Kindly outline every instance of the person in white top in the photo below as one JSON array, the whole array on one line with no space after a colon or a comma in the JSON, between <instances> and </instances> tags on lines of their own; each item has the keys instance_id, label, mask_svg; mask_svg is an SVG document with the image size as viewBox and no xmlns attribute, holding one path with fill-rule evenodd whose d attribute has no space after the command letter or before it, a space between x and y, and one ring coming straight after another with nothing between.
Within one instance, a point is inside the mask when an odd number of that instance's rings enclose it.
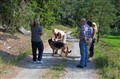
<instances>
[{"instance_id":1,"label":"person in white top","mask_svg":"<svg viewBox=\"0 0 120 79\"><path fill-rule=\"evenodd\" d=\"M64 43L66 43L66 33L64 31L56 29L53 29L53 33L55 37L54 41L55 40L56 41L60 41Z\"/></svg>"},{"instance_id":2,"label":"person in white top","mask_svg":"<svg viewBox=\"0 0 120 79\"><path fill-rule=\"evenodd\" d=\"M96 39L96 33L98 32L96 23L94 21L92 24L93 31L92 38L92 42L90 46L89 53L89 58L93 57L94 53L94 45L96 41L97 37Z\"/></svg>"}]
</instances>

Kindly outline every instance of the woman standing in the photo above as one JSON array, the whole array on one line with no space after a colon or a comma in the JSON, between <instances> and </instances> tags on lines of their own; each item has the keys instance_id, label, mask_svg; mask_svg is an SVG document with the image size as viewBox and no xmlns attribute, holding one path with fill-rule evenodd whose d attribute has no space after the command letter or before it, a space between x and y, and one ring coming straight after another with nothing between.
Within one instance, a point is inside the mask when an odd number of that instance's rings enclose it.
<instances>
[{"instance_id":1,"label":"woman standing","mask_svg":"<svg viewBox=\"0 0 120 79\"><path fill-rule=\"evenodd\" d=\"M92 42L90 46L89 53L89 58L93 57L94 53L94 44L96 40L97 27L96 23L94 22L92 23L93 31L92 38Z\"/></svg>"},{"instance_id":2,"label":"woman standing","mask_svg":"<svg viewBox=\"0 0 120 79\"><path fill-rule=\"evenodd\" d=\"M34 19L34 20L31 26L31 36L32 48L33 62L36 63L42 63L42 56L44 48L43 43L41 37L43 34L42 28L39 23L39 19ZM37 48L38 50L38 55L37 52Z\"/></svg>"}]
</instances>

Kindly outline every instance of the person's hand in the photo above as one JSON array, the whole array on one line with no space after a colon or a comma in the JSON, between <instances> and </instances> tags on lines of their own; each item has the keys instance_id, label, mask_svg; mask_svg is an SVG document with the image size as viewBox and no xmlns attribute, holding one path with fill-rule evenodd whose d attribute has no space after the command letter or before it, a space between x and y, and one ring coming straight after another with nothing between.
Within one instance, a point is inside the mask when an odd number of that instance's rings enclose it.
<instances>
[{"instance_id":1,"label":"person's hand","mask_svg":"<svg viewBox=\"0 0 120 79\"><path fill-rule=\"evenodd\" d=\"M88 40L87 39L86 44L90 45L90 41Z\"/></svg>"},{"instance_id":2,"label":"person's hand","mask_svg":"<svg viewBox=\"0 0 120 79\"><path fill-rule=\"evenodd\" d=\"M44 35L43 34L43 32L40 32L40 36Z\"/></svg>"}]
</instances>

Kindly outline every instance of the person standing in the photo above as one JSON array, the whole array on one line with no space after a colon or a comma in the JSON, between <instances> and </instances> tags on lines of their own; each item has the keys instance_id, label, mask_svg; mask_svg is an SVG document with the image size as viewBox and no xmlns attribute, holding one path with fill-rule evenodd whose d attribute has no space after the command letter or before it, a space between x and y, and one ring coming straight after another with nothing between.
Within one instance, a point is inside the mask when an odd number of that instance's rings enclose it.
<instances>
[{"instance_id":1,"label":"person standing","mask_svg":"<svg viewBox=\"0 0 120 79\"><path fill-rule=\"evenodd\" d=\"M31 26L31 36L32 48L33 62L36 63L43 63L42 60L42 56L44 48L43 43L41 37L43 34L42 28L39 23L39 19L34 19L34 20ZM37 52L37 48L38 50L38 55Z\"/></svg>"},{"instance_id":2,"label":"person standing","mask_svg":"<svg viewBox=\"0 0 120 79\"><path fill-rule=\"evenodd\" d=\"M79 65L75 66L77 67L80 68L83 68L87 66L88 62L88 47L89 45L92 32L93 31L89 29L90 27L87 23L86 19L84 18L83 17L80 21L80 23L82 26L81 25L80 36L80 40L79 45L80 49L81 59Z\"/></svg>"},{"instance_id":3,"label":"person standing","mask_svg":"<svg viewBox=\"0 0 120 79\"><path fill-rule=\"evenodd\" d=\"M95 22L93 22L92 25L93 31L92 38L92 42L90 46L89 53L89 58L92 58L94 54L94 45L97 38L96 37L97 30L97 26Z\"/></svg>"}]
</instances>

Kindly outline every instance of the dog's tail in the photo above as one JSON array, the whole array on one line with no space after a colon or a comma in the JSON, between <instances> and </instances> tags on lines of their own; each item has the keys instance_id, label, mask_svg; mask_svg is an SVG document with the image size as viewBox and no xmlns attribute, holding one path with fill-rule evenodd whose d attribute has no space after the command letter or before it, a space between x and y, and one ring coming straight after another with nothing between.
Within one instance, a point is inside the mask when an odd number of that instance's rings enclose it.
<instances>
[{"instance_id":1,"label":"dog's tail","mask_svg":"<svg viewBox=\"0 0 120 79\"><path fill-rule=\"evenodd\" d=\"M68 49L70 48L67 47L68 54L69 53L73 52L72 51Z\"/></svg>"}]
</instances>

